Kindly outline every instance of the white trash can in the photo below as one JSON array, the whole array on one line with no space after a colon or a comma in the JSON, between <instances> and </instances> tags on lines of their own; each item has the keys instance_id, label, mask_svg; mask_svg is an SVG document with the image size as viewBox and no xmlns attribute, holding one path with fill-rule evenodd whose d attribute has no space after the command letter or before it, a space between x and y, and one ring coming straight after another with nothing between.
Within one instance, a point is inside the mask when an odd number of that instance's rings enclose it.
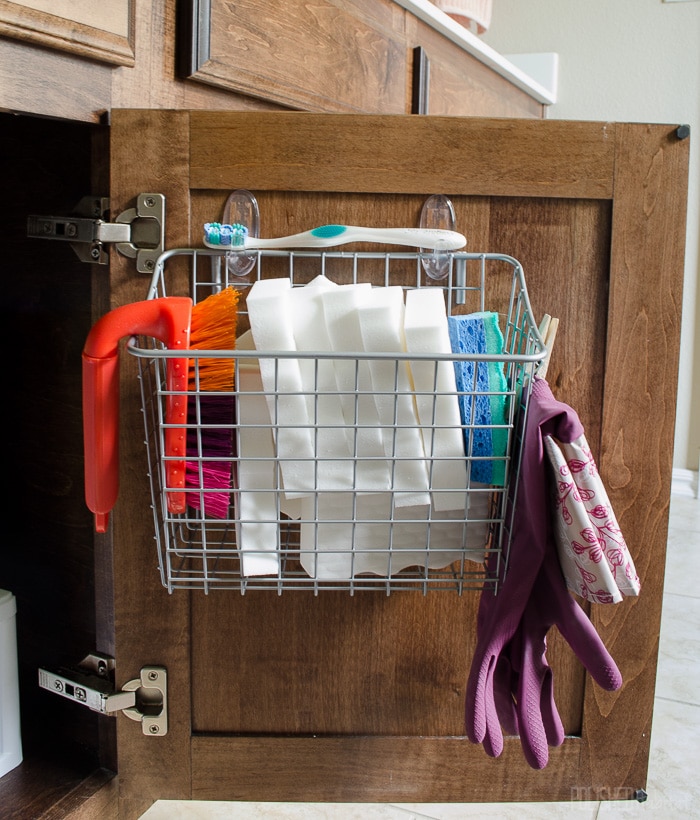
<instances>
[{"instance_id":1,"label":"white trash can","mask_svg":"<svg viewBox=\"0 0 700 820\"><path fill-rule=\"evenodd\" d=\"M19 691L17 661L16 612L16 599L11 592L0 589L0 778L22 762Z\"/></svg>"}]
</instances>

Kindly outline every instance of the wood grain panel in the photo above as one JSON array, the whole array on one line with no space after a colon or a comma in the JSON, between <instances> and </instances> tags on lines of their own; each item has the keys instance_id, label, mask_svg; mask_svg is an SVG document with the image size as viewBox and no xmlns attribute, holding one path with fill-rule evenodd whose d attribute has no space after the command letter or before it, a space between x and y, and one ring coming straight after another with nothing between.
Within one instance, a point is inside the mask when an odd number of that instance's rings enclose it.
<instances>
[{"instance_id":1,"label":"wood grain panel","mask_svg":"<svg viewBox=\"0 0 700 820\"><path fill-rule=\"evenodd\" d=\"M198 682L193 694L194 731L270 734L462 735L464 687L474 640L472 625L478 596L402 594L389 597L368 592L351 596L331 592L302 601L297 595L196 596L193 603L193 674ZM213 656L218 659L216 675L205 674Z\"/></svg>"},{"instance_id":2,"label":"wood grain panel","mask_svg":"<svg viewBox=\"0 0 700 820\"><path fill-rule=\"evenodd\" d=\"M560 319L560 324L547 379L555 396L575 409L583 424L595 458L599 461L602 420L604 365L606 350L606 332L611 204L604 200L496 197L491 201L488 250L514 255L523 265L534 316L539 321L546 312ZM567 733L580 733L583 727L583 691L591 679L586 679L585 670L556 630L548 638L548 656L553 667L557 701Z\"/></svg>"},{"instance_id":3,"label":"wood grain panel","mask_svg":"<svg viewBox=\"0 0 700 820\"><path fill-rule=\"evenodd\" d=\"M507 802L571 800L580 784L577 768L580 742L573 738L552 753L551 764L544 771L533 771L524 763L517 738L507 741L503 756L497 760L484 759L483 750L463 738L400 737L224 738L201 736L193 738L193 799L349 802Z\"/></svg>"},{"instance_id":4,"label":"wood grain panel","mask_svg":"<svg viewBox=\"0 0 700 820\"><path fill-rule=\"evenodd\" d=\"M0 35L75 54L83 58L124 66L134 66L133 33L131 22L133 15L133 0L120 0L128 10L127 15L130 19L127 32L118 34L111 28L99 27L99 11L95 14L91 25L71 19L70 3L58 3L55 14L31 8L19 2L0 1Z\"/></svg>"},{"instance_id":5,"label":"wood grain panel","mask_svg":"<svg viewBox=\"0 0 700 820\"><path fill-rule=\"evenodd\" d=\"M403 114L411 111L412 66L410 56L416 46L424 47L431 59L431 114L543 117L544 106L395 3L384 0L327 0L311 5L297 0L281 5L264 0L249 0L243 3L214 2L204 5L195 0L181 4L183 38L180 42L178 58L180 75L200 82L307 111Z\"/></svg>"},{"instance_id":6,"label":"wood grain panel","mask_svg":"<svg viewBox=\"0 0 700 820\"><path fill-rule=\"evenodd\" d=\"M679 141L673 126L619 126L615 177L616 191L612 222L612 249L600 469L642 581L642 594L611 609L597 606L592 618L622 669L626 684L620 692L611 694L588 688L585 715L589 741L585 756L595 783L605 783L609 773L593 751L609 744L621 782L641 789L646 780L661 611L670 491L679 348L688 168L688 141Z\"/></svg>"},{"instance_id":7,"label":"wood grain panel","mask_svg":"<svg viewBox=\"0 0 700 820\"><path fill-rule=\"evenodd\" d=\"M147 477L140 395L134 358L121 352L120 495L111 517L114 549L116 633L115 655L120 685L138 675L142 665L164 665L168 671L170 716L189 713L190 674L188 633L189 603L187 594L171 598L160 583L153 537L153 521L147 500L150 496ZM188 115L184 113L115 112L111 128L112 172L111 204L116 214L134 205L133 197L146 188L165 194L167 203L167 246L176 246L185 243L189 226L187 176ZM130 775L120 777L120 799L189 798L189 725L172 719L167 736L155 738L143 736L140 724L120 718L118 722L119 770ZM149 277L135 274L132 261L113 253L110 269L112 307L144 299ZM139 162L133 162L134 134L139 134ZM150 773L155 768L162 772L156 783Z\"/></svg>"},{"instance_id":8,"label":"wood grain panel","mask_svg":"<svg viewBox=\"0 0 700 820\"><path fill-rule=\"evenodd\" d=\"M604 367L606 352L606 332L611 206L608 201L572 199L494 198L491 205L489 250L514 255L523 265L532 307L538 320L546 313L561 319L547 379L557 398L576 408L586 429L587 438L597 453L601 426Z\"/></svg>"},{"instance_id":9,"label":"wood grain panel","mask_svg":"<svg viewBox=\"0 0 700 820\"><path fill-rule=\"evenodd\" d=\"M545 106L490 69L474 57L418 19L407 14L406 18L408 39L411 44L422 46L429 65L429 87L426 113L430 115L452 116L544 118Z\"/></svg>"},{"instance_id":10,"label":"wood grain panel","mask_svg":"<svg viewBox=\"0 0 700 820\"><path fill-rule=\"evenodd\" d=\"M449 194L611 198L614 154L614 125L597 123L568 123L561 121L357 115L322 115L302 113L251 114L245 117L225 113L193 112L190 173L192 188L231 189L237 187L273 190L409 193L419 190Z\"/></svg>"},{"instance_id":11,"label":"wood grain panel","mask_svg":"<svg viewBox=\"0 0 700 820\"><path fill-rule=\"evenodd\" d=\"M73 58L57 51L31 48L17 40L0 38L0 107L6 110L36 114L70 120L98 123L103 112L111 106L111 67Z\"/></svg>"},{"instance_id":12,"label":"wood grain panel","mask_svg":"<svg viewBox=\"0 0 700 820\"><path fill-rule=\"evenodd\" d=\"M64 51L34 46L26 40L0 38L0 107L9 110L89 122L99 122L112 108L141 107L181 109L199 108L232 110L275 109L278 105L210 86L178 80L175 76L175 0L139 0L134 11L135 38L133 43L135 64L127 70L115 71L111 65L81 58ZM107 193L106 187L99 193Z\"/></svg>"},{"instance_id":13,"label":"wood grain panel","mask_svg":"<svg viewBox=\"0 0 700 820\"><path fill-rule=\"evenodd\" d=\"M136 29L135 48L136 63L133 70L114 72L112 79L112 107L116 109L133 107L161 109L165 108L182 110L199 108L237 110L279 108L276 104L244 96L227 90L185 81L177 77L175 72L177 23L176 18L177 0L138 0L135 11L135 25Z\"/></svg>"},{"instance_id":14,"label":"wood grain panel","mask_svg":"<svg viewBox=\"0 0 700 820\"><path fill-rule=\"evenodd\" d=\"M320 111L364 111L405 113L407 55L401 31L394 31L392 25L395 19L402 23L402 17L394 14L393 4L385 0L367 2L343 3L326 0L312 4L297 0L290 0L283 5L257 0L234 4L212 2L207 36L206 59L190 77L209 84L280 103L289 107ZM207 25L200 20L199 30Z\"/></svg>"},{"instance_id":15,"label":"wood grain panel","mask_svg":"<svg viewBox=\"0 0 700 820\"><path fill-rule=\"evenodd\" d=\"M224 20L217 42L221 52L202 68L202 82L193 82L175 73L176 62L182 53L175 40L182 27L177 20L178 0L130 0L130 31L128 37L100 31L99 25L78 25L56 15L25 8L8 0L0 0L0 30L5 36L0 42L0 108L97 123L112 108L130 107L188 109L271 110L287 107L330 110L406 113L410 110L411 65L408 56L416 42L424 38L430 44L436 78L434 113L510 116L533 116L533 100L389 0L327 0L322 4L280 4L251 0L244 6L250 22L243 23L243 4L215 2L216 14ZM240 65L233 68L223 66L229 52L236 55ZM302 7L298 33L293 15L296 6ZM260 20L270 21L271 29L261 28ZM266 79L265 70L275 71ZM115 65L127 68L113 71Z\"/></svg>"}]
</instances>

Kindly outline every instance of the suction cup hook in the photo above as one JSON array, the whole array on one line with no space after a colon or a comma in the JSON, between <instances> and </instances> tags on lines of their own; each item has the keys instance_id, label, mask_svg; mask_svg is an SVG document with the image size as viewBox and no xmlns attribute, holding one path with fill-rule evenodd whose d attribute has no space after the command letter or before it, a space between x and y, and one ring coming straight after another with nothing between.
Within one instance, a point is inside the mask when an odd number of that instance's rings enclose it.
<instances>
[{"instance_id":1,"label":"suction cup hook","mask_svg":"<svg viewBox=\"0 0 700 820\"><path fill-rule=\"evenodd\" d=\"M453 206L449 198L443 195L432 195L425 202L422 208L420 222L420 228L455 230L455 215ZM449 253L432 250L421 250L421 263L428 277L435 280L443 280L449 273L450 257Z\"/></svg>"},{"instance_id":2,"label":"suction cup hook","mask_svg":"<svg viewBox=\"0 0 700 820\"><path fill-rule=\"evenodd\" d=\"M240 224L246 226L249 237L259 237L260 224L259 209L256 198L249 190L239 189L231 193L225 205L222 220L222 224ZM226 256L227 271L231 275L239 278L248 274L254 268L258 255L241 252L229 252Z\"/></svg>"}]
</instances>

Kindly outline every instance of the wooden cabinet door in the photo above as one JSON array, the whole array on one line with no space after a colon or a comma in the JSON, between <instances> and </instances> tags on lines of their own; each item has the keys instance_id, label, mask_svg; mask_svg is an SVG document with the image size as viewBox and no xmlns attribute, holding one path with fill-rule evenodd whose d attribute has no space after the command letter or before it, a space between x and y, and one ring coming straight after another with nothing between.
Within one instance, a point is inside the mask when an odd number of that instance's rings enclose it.
<instances>
[{"instance_id":1,"label":"wooden cabinet door","mask_svg":"<svg viewBox=\"0 0 700 820\"><path fill-rule=\"evenodd\" d=\"M510 253L523 262L536 318L547 312L561 319L548 379L556 396L577 409L642 580L642 597L592 609L590 617L620 666L625 682L618 693L605 693L592 682L557 634L549 642L557 699L569 737L541 772L527 768L517 738L508 738L503 756L495 761L463 736L463 698L475 637L476 593L382 594L230 592L166 591L159 585L138 390L132 357L122 356L121 494L112 517L117 669L122 683L147 664L163 664L169 675L169 733L147 738L133 721L118 719L119 775L123 817L135 817L154 799L463 802L622 798L645 786L656 667L669 499L680 314L688 150L673 126L397 116L114 110L111 129L111 201L115 214L131 206L137 192L152 191L166 194L167 247L200 246L202 222L219 217L229 191L242 187L254 191L261 206L263 235L283 235L322 224L416 225L424 198L435 192L450 195L470 250ZM113 256L110 286L113 306L145 298L147 283L128 260Z\"/></svg>"},{"instance_id":2,"label":"wooden cabinet door","mask_svg":"<svg viewBox=\"0 0 700 820\"><path fill-rule=\"evenodd\" d=\"M77 4L69 0L0 0L0 62L3 66L3 81L0 85L0 107L5 110L23 112L65 119L98 122L102 113L112 106L112 85L114 68L119 66L133 69L136 63L134 33L137 24L134 0L111 0L98 4Z\"/></svg>"},{"instance_id":3,"label":"wooden cabinet door","mask_svg":"<svg viewBox=\"0 0 700 820\"><path fill-rule=\"evenodd\" d=\"M52 2L45 0L33 0L33 2L0 0L0 35L75 54L83 58L120 66L134 66L134 57L132 31L134 12L134 0L108 0L95 10L63 0Z\"/></svg>"}]
</instances>

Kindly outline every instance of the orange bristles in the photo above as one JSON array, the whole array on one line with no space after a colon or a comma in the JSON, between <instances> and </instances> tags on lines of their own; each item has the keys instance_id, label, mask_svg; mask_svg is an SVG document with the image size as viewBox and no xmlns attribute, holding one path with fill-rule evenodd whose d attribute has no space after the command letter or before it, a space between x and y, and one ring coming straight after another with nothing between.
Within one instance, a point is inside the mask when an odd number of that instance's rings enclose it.
<instances>
[{"instance_id":1,"label":"orange bristles","mask_svg":"<svg viewBox=\"0 0 700 820\"><path fill-rule=\"evenodd\" d=\"M186 477L187 502L190 507L201 510L207 516L219 519L225 518L228 512L233 474L234 441L233 428L235 414L234 383L234 360L230 358L217 358L211 355L213 351L231 350L235 348L239 291L230 287L208 297L193 306L191 316L190 350L202 350L202 356L189 359L189 388Z\"/></svg>"},{"instance_id":2,"label":"orange bristles","mask_svg":"<svg viewBox=\"0 0 700 820\"><path fill-rule=\"evenodd\" d=\"M231 350L235 348L239 291L230 286L218 293L213 294L193 306L191 320L190 350ZM190 389L196 389L200 391L225 391L232 390L234 383L234 364L232 359L208 357L200 357L196 367L194 358L190 364Z\"/></svg>"}]
</instances>

